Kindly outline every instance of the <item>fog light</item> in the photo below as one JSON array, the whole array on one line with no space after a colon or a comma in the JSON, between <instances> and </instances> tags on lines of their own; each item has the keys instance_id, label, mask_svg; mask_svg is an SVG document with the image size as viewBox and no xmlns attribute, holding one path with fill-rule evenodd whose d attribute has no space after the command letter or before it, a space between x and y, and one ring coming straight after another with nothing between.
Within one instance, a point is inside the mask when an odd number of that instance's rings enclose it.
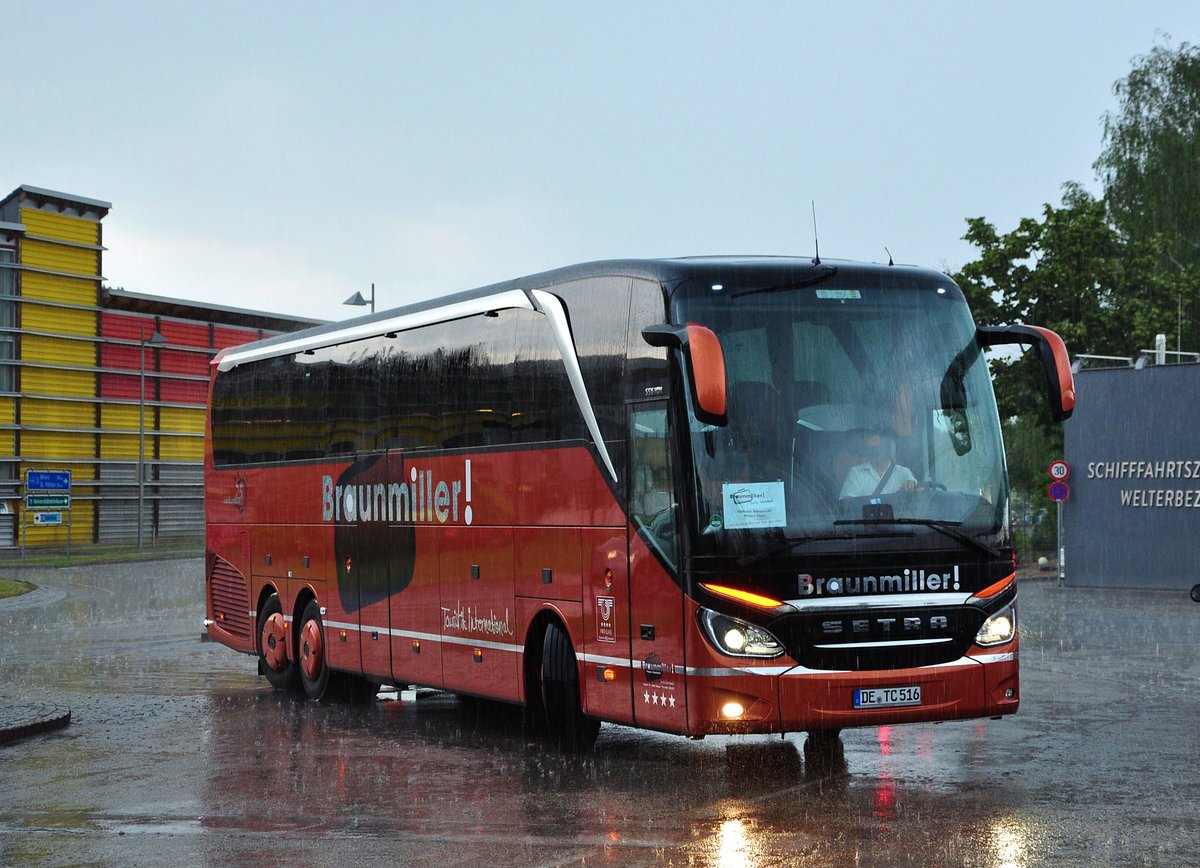
<instances>
[{"instance_id":1,"label":"fog light","mask_svg":"<svg viewBox=\"0 0 1200 868\"><path fill-rule=\"evenodd\" d=\"M723 716L729 719L733 719L740 718L744 713L745 709L740 703L731 701L725 704L721 710Z\"/></svg>"}]
</instances>

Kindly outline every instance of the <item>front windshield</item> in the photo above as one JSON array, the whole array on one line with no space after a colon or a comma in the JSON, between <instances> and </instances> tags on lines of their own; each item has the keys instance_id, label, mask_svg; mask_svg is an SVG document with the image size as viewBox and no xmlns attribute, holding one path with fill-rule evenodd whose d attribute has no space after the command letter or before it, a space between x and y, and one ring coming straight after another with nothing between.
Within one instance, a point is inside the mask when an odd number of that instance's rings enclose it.
<instances>
[{"instance_id":1,"label":"front windshield","mask_svg":"<svg viewBox=\"0 0 1200 868\"><path fill-rule=\"evenodd\" d=\"M676 300L675 321L705 324L718 335L726 361L728 425L719 427L698 422L692 414L689 436L695 494L690 520L696 555L758 551L778 541L820 536L896 532L895 519L947 525L976 537L1000 534L1007 526L1007 490L998 419L987 368L975 341L973 321L959 290L947 282L924 286L856 288L832 282L807 287L745 292L680 293Z\"/></svg>"}]
</instances>

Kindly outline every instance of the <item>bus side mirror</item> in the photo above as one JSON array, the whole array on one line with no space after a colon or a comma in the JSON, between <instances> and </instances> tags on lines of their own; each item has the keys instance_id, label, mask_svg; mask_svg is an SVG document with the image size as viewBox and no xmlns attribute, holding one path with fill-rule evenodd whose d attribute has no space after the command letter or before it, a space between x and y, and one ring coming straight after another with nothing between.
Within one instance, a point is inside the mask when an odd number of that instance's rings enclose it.
<instances>
[{"instance_id":1,"label":"bus side mirror","mask_svg":"<svg viewBox=\"0 0 1200 868\"><path fill-rule=\"evenodd\" d=\"M681 349L686 364L696 418L703 423L721 426L727 425L726 376L724 355L717 335L708 327L691 322L685 326L665 324L648 326L642 330L643 339L652 346Z\"/></svg>"},{"instance_id":2,"label":"bus side mirror","mask_svg":"<svg viewBox=\"0 0 1200 868\"><path fill-rule=\"evenodd\" d=\"M978 343L983 347L1017 344L1032 345L1037 353L1045 373L1047 394L1053 419L1058 423L1071 416L1075 405L1075 388L1067 349L1061 337L1051 330L1035 326L1012 325L1008 326L980 326L977 330Z\"/></svg>"}]
</instances>

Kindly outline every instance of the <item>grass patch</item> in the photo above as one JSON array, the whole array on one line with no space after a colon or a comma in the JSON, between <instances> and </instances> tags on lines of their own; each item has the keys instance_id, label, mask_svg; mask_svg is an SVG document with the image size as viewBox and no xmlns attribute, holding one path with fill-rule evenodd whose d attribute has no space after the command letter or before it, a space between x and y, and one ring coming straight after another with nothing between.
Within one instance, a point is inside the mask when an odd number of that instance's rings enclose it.
<instances>
[{"instance_id":1,"label":"grass patch","mask_svg":"<svg viewBox=\"0 0 1200 868\"><path fill-rule=\"evenodd\" d=\"M18 596L33 590L37 587L30 583L16 580L0 578L0 599Z\"/></svg>"}]
</instances>

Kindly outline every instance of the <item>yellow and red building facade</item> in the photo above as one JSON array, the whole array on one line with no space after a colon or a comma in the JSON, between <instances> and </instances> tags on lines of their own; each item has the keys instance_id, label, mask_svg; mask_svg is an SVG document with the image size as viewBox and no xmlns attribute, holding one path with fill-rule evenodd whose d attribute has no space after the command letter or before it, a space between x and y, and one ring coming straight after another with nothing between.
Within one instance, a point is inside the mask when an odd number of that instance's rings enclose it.
<instances>
[{"instance_id":1,"label":"yellow and red building facade","mask_svg":"<svg viewBox=\"0 0 1200 868\"><path fill-rule=\"evenodd\" d=\"M107 287L102 270L103 222L111 203L24 185L0 200L0 548L129 543L158 539L201 539L203 534L202 455L209 361L219 349L316 324L311 320L128 292ZM29 471L70 472L69 508L48 516L29 504Z\"/></svg>"}]
</instances>

